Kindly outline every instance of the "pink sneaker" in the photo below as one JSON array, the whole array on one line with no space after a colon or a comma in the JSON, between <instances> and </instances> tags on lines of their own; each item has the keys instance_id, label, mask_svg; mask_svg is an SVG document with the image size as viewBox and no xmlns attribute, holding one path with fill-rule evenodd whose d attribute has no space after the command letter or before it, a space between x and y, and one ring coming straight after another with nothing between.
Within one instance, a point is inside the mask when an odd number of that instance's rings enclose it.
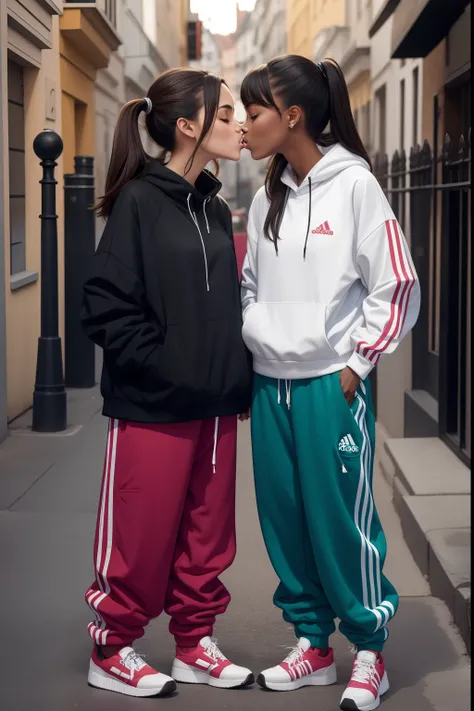
<instances>
[{"instance_id":1,"label":"pink sneaker","mask_svg":"<svg viewBox=\"0 0 474 711\"><path fill-rule=\"evenodd\" d=\"M389 684L384 662L382 655L371 651L361 651L357 653L353 666L351 678L341 699L340 708L344 711L372 711L380 706L380 697L389 690Z\"/></svg>"},{"instance_id":2,"label":"pink sneaker","mask_svg":"<svg viewBox=\"0 0 474 711\"><path fill-rule=\"evenodd\" d=\"M336 683L337 679L333 650L330 648L326 656L321 656L321 651L310 647L310 641L305 638L300 638L297 645L286 658L283 662L276 666L263 671L257 678L257 682L261 687L275 691L291 691L307 685L328 685Z\"/></svg>"},{"instance_id":3,"label":"pink sneaker","mask_svg":"<svg viewBox=\"0 0 474 711\"><path fill-rule=\"evenodd\" d=\"M176 689L176 683L172 678L157 671L145 663L143 659L130 647L125 647L111 657L105 659L94 646L90 662L88 680L89 686L137 697L154 697L171 695Z\"/></svg>"},{"instance_id":4,"label":"pink sneaker","mask_svg":"<svg viewBox=\"0 0 474 711\"><path fill-rule=\"evenodd\" d=\"M204 637L197 647L189 652L179 652L174 661L171 674L174 680L180 682L198 684L206 684L217 688L230 689L245 687L254 683L253 673L248 669L232 664L219 649L216 642L209 637Z\"/></svg>"}]
</instances>

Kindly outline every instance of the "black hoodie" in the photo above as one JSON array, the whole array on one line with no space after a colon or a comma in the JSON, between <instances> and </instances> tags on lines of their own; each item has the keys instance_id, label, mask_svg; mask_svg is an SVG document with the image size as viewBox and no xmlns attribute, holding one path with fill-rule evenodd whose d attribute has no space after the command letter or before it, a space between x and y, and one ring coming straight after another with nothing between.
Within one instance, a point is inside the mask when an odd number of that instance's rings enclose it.
<instances>
[{"instance_id":1,"label":"black hoodie","mask_svg":"<svg viewBox=\"0 0 474 711\"><path fill-rule=\"evenodd\" d=\"M251 357L243 342L239 283L232 233L231 215L227 205L217 194L222 184L210 173L204 170L194 185L154 160L143 176L128 183L118 196L93 260L92 274L85 284L82 321L86 334L103 349L104 357L101 388L106 416L137 422L171 423L243 413L249 408L251 392Z\"/></svg>"}]
</instances>

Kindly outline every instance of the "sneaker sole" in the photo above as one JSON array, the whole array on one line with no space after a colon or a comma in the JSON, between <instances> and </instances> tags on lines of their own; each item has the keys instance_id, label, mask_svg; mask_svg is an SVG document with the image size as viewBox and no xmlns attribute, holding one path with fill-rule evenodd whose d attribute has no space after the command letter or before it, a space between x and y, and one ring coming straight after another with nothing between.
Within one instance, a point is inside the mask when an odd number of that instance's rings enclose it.
<instances>
[{"instance_id":1,"label":"sneaker sole","mask_svg":"<svg viewBox=\"0 0 474 711\"><path fill-rule=\"evenodd\" d=\"M172 679L164 683L162 687L151 689L137 688L120 681L100 669L91 661L88 678L88 685L93 688L119 693L127 696L152 698L169 696L175 692L177 688L176 684Z\"/></svg>"},{"instance_id":2,"label":"sneaker sole","mask_svg":"<svg viewBox=\"0 0 474 711\"><path fill-rule=\"evenodd\" d=\"M390 688L386 671L380 685L378 698L372 703L363 705L359 705L352 699L344 699L341 701L340 708L343 711L375 711L380 705L382 696L388 692Z\"/></svg>"},{"instance_id":3,"label":"sneaker sole","mask_svg":"<svg viewBox=\"0 0 474 711\"><path fill-rule=\"evenodd\" d=\"M326 686L335 684L337 681L337 673L335 663L328 667L291 682L271 682L267 681L263 673L257 677L257 683L264 689L272 691L292 691L297 690L305 686Z\"/></svg>"},{"instance_id":4,"label":"sneaker sole","mask_svg":"<svg viewBox=\"0 0 474 711\"><path fill-rule=\"evenodd\" d=\"M215 688L228 689L238 689L247 687L252 685L255 681L253 674L251 672L244 680L224 680L215 678L204 672L202 672L191 667L184 668L173 665L171 675L176 682L191 684L201 684L210 686Z\"/></svg>"}]
</instances>

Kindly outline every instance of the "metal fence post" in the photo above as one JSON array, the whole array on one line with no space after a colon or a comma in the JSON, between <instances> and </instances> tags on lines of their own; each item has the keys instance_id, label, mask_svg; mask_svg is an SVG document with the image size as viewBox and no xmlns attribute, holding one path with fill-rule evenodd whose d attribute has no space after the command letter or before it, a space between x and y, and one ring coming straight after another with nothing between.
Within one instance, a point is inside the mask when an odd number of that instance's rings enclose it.
<instances>
[{"instance_id":1,"label":"metal fence post","mask_svg":"<svg viewBox=\"0 0 474 711\"><path fill-rule=\"evenodd\" d=\"M41 334L39 338L36 375L33 402L33 415L32 430L39 432L57 432L67 429L67 396L64 383L61 344L58 329L58 255L56 201L56 188L57 182L54 177L54 170L57 165L56 161L63 152L63 141L57 133L47 129L38 134L33 143L35 154L40 158L44 176L40 182L42 187L41 244Z\"/></svg>"},{"instance_id":2,"label":"metal fence post","mask_svg":"<svg viewBox=\"0 0 474 711\"><path fill-rule=\"evenodd\" d=\"M92 208L94 204L94 189L93 156L76 156L75 161L75 173L64 175L65 202L65 373L67 387L80 388L89 388L95 386L95 346L84 334L80 321L80 316L84 281L87 277L91 259L95 251L95 217Z\"/></svg>"}]
</instances>

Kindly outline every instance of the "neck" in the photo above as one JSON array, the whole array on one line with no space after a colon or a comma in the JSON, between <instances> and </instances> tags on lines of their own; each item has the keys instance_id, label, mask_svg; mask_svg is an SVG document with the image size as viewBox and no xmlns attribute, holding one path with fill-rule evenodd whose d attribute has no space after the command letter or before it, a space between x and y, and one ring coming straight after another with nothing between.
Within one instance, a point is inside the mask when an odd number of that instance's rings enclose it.
<instances>
[{"instance_id":1,"label":"neck","mask_svg":"<svg viewBox=\"0 0 474 711\"><path fill-rule=\"evenodd\" d=\"M207 165L208 159L198 153L195 157L190 168L189 167L189 159L192 153L176 152L171 155L170 160L166 163L166 167L183 177L191 184L195 185L196 180ZM185 172L187 167L189 168L188 172Z\"/></svg>"},{"instance_id":2,"label":"neck","mask_svg":"<svg viewBox=\"0 0 474 711\"><path fill-rule=\"evenodd\" d=\"M314 142L304 131L300 135L294 134L288 146L283 152L283 154L293 170L296 176L298 185L300 185L311 170L321 159L323 155Z\"/></svg>"}]
</instances>

